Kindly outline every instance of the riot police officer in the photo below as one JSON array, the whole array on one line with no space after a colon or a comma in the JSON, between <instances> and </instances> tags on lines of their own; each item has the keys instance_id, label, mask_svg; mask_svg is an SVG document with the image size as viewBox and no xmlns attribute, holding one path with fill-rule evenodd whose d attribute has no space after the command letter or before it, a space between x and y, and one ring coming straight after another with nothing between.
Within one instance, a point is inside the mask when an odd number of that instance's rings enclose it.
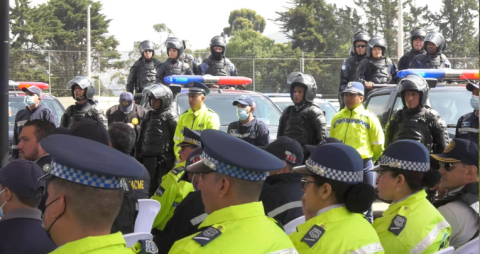
<instances>
[{"instance_id":1,"label":"riot police officer","mask_svg":"<svg viewBox=\"0 0 480 254\"><path fill-rule=\"evenodd\" d=\"M317 145L326 138L326 121L323 112L313 101L316 95L317 88L315 80L311 75L299 72L293 72L288 77L287 82L290 86L290 96L295 105L287 107L283 112L279 121L279 125L277 134L277 138L281 136L286 136L294 139L301 144L304 149L304 154L306 150L305 145Z\"/></svg>"},{"instance_id":2,"label":"riot police officer","mask_svg":"<svg viewBox=\"0 0 480 254\"><path fill-rule=\"evenodd\" d=\"M440 153L445 149L449 141L446 123L434 109L430 108L427 104L427 100L429 96L429 88L427 82L421 77L417 75L408 75L400 81L399 86L402 102L404 107L393 114L391 119L386 127L385 142L385 147L398 140L407 139L417 141L423 144L429 152Z\"/></svg>"},{"instance_id":3,"label":"riot police officer","mask_svg":"<svg viewBox=\"0 0 480 254\"><path fill-rule=\"evenodd\" d=\"M191 68L195 76L196 75L201 75L200 65L198 60L193 57L193 55L189 54L184 54L183 61L188 64Z\"/></svg>"},{"instance_id":4,"label":"riot police officer","mask_svg":"<svg viewBox=\"0 0 480 254\"><path fill-rule=\"evenodd\" d=\"M426 35L426 31L424 29L420 28L416 28L411 31L410 39L411 45L411 50L404 54L400 59L398 63L398 70L401 70L408 69L411 61L413 60L413 58L420 54L422 54L426 51L423 48L424 40Z\"/></svg>"},{"instance_id":5,"label":"riot police officer","mask_svg":"<svg viewBox=\"0 0 480 254\"><path fill-rule=\"evenodd\" d=\"M366 55L367 48L367 44L370 39L370 37L368 33L364 31L359 31L354 34L352 44L350 48L350 54L351 56L346 59L343 64L340 73L340 83L338 95L339 100L340 104L340 109L343 109L345 106L343 99L342 91L350 81L354 81L356 76L356 72L359 65L362 60L365 59Z\"/></svg>"},{"instance_id":6,"label":"riot police officer","mask_svg":"<svg viewBox=\"0 0 480 254\"><path fill-rule=\"evenodd\" d=\"M225 39L221 36L216 36L211 39L210 46L211 55L206 59L203 62L200 66L201 71L203 75L207 74L215 76L235 76L237 75L235 66L229 59L225 57L226 49L226 43Z\"/></svg>"},{"instance_id":7,"label":"riot police officer","mask_svg":"<svg viewBox=\"0 0 480 254\"><path fill-rule=\"evenodd\" d=\"M166 86L158 83L151 87L148 96L150 105L152 110L148 111L140 127L141 131L136 143L136 151L135 155L138 160L143 162L143 164L150 174L151 183L150 186L150 193L153 194L158 187L163 175L173 168L175 160L173 145L173 138L178 119L178 115L172 105L173 95L170 89Z\"/></svg>"},{"instance_id":8,"label":"riot police officer","mask_svg":"<svg viewBox=\"0 0 480 254\"><path fill-rule=\"evenodd\" d=\"M164 80L165 76L176 75L191 75L192 71L187 63L179 59L184 54L185 46L184 42L179 39L175 37L169 37L166 42L167 53L168 59L160 65L162 66L157 73L156 79L161 83L168 84Z\"/></svg>"},{"instance_id":9,"label":"riot police officer","mask_svg":"<svg viewBox=\"0 0 480 254\"><path fill-rule=\"evenodd\" d=\"M444 54L441 53L446 49L447 45L443 35L437 32L429 32L425 37L423 47L426 53L416 56L410 63L409 68L424 69L438 69L451 68L451 64Z\"/></svg>"},{"instance_id":10,"label":"riot police officer","mask_svg":"<svg viewBox=\"0 0 480 254\"><path fill-rule=\"evenodd\" d=\"M61 119L60 127L70 128L70 127L84 118L89 118L96 121L101 123L107 128L108 126L107 119L100 109L97 108L97 105L93 98L95 91L92 81L86 76L77 76L68 82L66 88L71 89L72 97L76 100L75 104L68 107L63 115Z\"/></svg>"},{"instance_id":11,"label":"riot police officer","mask_svg":"<svg viewBox=\"0 0 480 254\"><path fill-rule=\"evenodd\" d=\"M140 105L141 99L141 93L145 87L152 85L156 82L156 76L159 71L161 67L161 62L154 58L155 52L154 50L155 46L153 42L146 40L141 43L139 47L140 53L142 55L134 64L131 68L127 81L126 88L127 92L135 94L135 102Z\"/></svg>"},{"instance_id":12,"label":"riot police officer","mask_svg":"<svg viewBox=\"0 0 480 254\"><path fill-rule=\"evenodd\" d=\"M397 69L396 65L392 62L390 58L386 57L387 46L386 42L383 38L379 37L374 37L368 43L369 47L367 50L367 59L362 60L357 70L356 76L356 80L362 83L366 87L365 92L365 96L368 92L368 89L372 89L374 84L386 84L395 83Z\"/></svg>"}]
</instances>

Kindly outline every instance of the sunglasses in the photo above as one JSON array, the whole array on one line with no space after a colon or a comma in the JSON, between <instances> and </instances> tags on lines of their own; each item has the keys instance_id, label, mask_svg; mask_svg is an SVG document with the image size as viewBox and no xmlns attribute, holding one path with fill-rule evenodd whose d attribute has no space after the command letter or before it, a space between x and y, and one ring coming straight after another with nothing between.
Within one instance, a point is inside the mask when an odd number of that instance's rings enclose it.
<instances>
[{"instance_id":1,"label":"sunglasses","mask_svg":"<svg viewBox=\"0 0 480 254\"><path fill-rule=\"evenodd\" d=\"M367 46L365 45L357 45L354 47L359 48L364 48Z\"/></svg>"},{"instance_id":2,"label":"sunglasses","mask_svg":"<svg viewBox=\"0 0 480 254\"><path fill-rule=\"evenodd\" d=\"M450 163L440 162L439 163L440 167L445 169L447 171L451 171L454 167L459 166L461 165L455 165Z\"/></svg>"},{"instance_id":3,"label":"sunglasses","mask_svg":"<svg viewBox=\"0 0 480 254\"><path fill-rule=\"evenodd\" d=\"M152 50L144 50L144 52L148 52L152 53L154 51Z\"/></svg>"},{"instance_id":4,"label":"sunglasses","mask_svg":"<svg viewBox=\"0 0 480 254\"><path fill-rule=\"evenodd\" d=\"M304 179L300 179L302 180L300 181L302 189L305 191L309 183L314 183L314 181L307 181L307 179L303 178Z\"/></svg>"}]
</instances>

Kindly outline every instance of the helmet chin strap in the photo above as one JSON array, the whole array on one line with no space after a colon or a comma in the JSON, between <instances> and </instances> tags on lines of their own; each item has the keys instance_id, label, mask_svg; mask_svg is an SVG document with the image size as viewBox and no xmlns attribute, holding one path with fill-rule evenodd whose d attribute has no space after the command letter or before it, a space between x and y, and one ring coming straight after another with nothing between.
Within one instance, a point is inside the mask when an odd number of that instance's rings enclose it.
<instances>
[{"instance_id":1,"label":"helmet chin strap","mask_svg":"<svg viewBox=\"0 0 480 254\"><path fill-rule=\"evenodd\" d=\"M82 96L78 97L75 97L76 102L77 101L80 101L84 99L85 97L86 96Z\"/></svg>"}]
</instances>

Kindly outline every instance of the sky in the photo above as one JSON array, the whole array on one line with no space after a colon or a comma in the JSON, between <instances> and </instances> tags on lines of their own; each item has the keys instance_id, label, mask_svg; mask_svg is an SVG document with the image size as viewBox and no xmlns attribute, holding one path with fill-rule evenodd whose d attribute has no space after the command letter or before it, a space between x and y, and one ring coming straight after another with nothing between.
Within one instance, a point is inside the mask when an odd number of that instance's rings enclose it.
<instances>
[{"instance_id":1,"label":"sky","mask_svg":"<svg viewBox=\"0 0 480 254\"><path fill-rule=\"evenodd\" d=\"M112 20L109 29L109 34L113 35L121 43L116 49L121 52L131 51L135 41L151 40L155 42L160 42L160 35L153 30L153 24L165 23L173 32L175 36L188 41L194 50L207 48L212 37L221 33L228 24L229 13L233 10L247 8L254 10L266 19L267 23L263 34L270 37L277 38L281 28L272 21L279 16L275 13L284 11L286 7L290 6L290 0L204 0L200 1L196 0L169 1L161 0L137 0L133 1L121 0L100 0L103 6L102 12L107 18ZM440 1L416 0L416 4L423 6L428 3L432 11L438 11L440 7ZM336 3L337 7L354 6L353 0L327 0L328 3ZM33 5L47 2L47 0L32 0Z\"/></svg>"}]
</instances>

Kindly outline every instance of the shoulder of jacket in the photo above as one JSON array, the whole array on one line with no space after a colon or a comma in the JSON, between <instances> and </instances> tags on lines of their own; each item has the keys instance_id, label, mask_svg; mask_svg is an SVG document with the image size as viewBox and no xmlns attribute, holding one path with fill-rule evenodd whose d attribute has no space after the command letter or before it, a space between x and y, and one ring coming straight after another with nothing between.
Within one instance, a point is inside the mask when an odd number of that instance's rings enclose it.
<instances>
[{"instance_id":1,"label":"shoulder of jacket","mask_svg":"<svg viewBox=\"0 0 480 254\"><path fill-rule=\"evenodd\" d=\"M440 118L440 114L435 110L431 108L426 108L425 115L426 118L430 120L434 120L435 119Z\"/></svg>"},{"instance_id":2,"label":"shoulder of jacket","mask_svg":"<svg viewBox=\"0 0 480 254\"><path fill-rule=\"evenodd\" d=\"M207 111L211 113L216 114L216 112L209 108L207 108Z\"/></svg>"}]
</instances>

